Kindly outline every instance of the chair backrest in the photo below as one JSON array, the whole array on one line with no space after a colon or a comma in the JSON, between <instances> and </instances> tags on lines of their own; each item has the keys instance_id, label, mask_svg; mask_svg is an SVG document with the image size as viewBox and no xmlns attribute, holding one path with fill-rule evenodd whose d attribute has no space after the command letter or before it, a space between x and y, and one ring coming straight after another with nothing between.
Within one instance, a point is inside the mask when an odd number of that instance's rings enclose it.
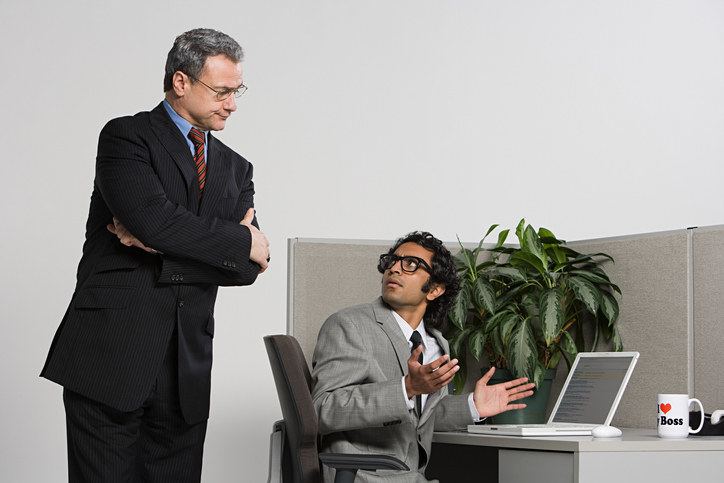
<instances>
[{"instance_id":1,"label":"chair backrest","mask_svg":"<svg viewBox=\"0 0 724 483\"><path fill-rule=\"evenodd\" d=\"M294 482L315 483L321 482L320 464L318 455L317 440L318 422L311 395L311 375L301 347L294 337L286 335L273 335L263 337L272 370L286 428L286 438L283 458L291 467L292 477Z\"/></svg>"}]
</instances>

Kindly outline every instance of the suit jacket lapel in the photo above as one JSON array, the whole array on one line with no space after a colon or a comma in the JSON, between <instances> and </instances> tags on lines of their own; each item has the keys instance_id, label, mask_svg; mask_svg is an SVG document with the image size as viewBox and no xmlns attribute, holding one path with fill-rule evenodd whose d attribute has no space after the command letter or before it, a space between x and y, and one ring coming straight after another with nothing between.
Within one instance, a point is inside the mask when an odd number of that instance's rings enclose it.
<instances>
[{"instance_id":1,"label":"suit jacket lapel","mask_svg":"<svg viewBox=\"0 0 724 483\"><path fill-rule=\"evenodd\" d=\"M211 213L218 204L219 199L223 195L223 191L227 183L228 176L230 176L231 166L231 158L228 152L217 149L215 138L209 133L208 137L207 156L207 176L203 196L201 202L200 212L202 215Z\"/></svg>"},{"instance_id":2,"label":"suit jacket lapel","mask_svg":"<svg viewBox=\"0 0 724 483\"><path fill-rule=\"evenodd\" d=\"M373 304L373 309L375 313L376 320L388 337L394 348L402 374L406 375L408 370L407 365L407 361L410 356L410 350L408 342L405 338L390 309L383 303L381 296Z\"/></svg>"},{"instance_id":3,"label":"suit jacket lapel","mask_svg":"<svg viewBox=\"0 0 724 483\"><path fill-rule=\"evenodd\" d=\"M194 168L193 157L183 136L171 119L161 103L150 112L150 121L152 130L178 167L183 176L189 192L190 205L194 200L198 200L198 179Z\"/></svg>"},{"instance_id":4,"label":"suit jacket lapel","mask_svg":"<svg viewBox=\"0 0 724 483\"><path fill-rule=\"evenodd\" d=\"M420 418L419 425L424 424L430 417L433 411L432 410L438 403L441 398L447 393L448 387L444 387L432 394L429 394L422 414ZM444 354L449 354L449 345L447 341L439 330L430 328L426 328L427 332L434 337L441 348Z\"/></svg>"}]
</instances>

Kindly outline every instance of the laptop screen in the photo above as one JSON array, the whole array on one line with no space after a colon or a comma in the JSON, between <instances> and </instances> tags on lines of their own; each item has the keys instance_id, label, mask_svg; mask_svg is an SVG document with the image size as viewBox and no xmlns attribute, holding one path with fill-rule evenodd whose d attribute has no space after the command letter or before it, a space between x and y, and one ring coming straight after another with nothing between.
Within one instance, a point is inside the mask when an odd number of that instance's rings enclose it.
<instances>
[{"instance_id":1,"label":"laptop screen","mask_svg":"<svg viewBox=\"0 0 724 483\"><path fill-rule=\"evenodd\" d=\"M632 368L633 363L637 359L636 355L617 353L618 357L583 354L579 355L577 362L567 380L562 394L554 411L552 422L561 423L606 424L609 413L615 411Z\"/></svg>"}]
</instances>

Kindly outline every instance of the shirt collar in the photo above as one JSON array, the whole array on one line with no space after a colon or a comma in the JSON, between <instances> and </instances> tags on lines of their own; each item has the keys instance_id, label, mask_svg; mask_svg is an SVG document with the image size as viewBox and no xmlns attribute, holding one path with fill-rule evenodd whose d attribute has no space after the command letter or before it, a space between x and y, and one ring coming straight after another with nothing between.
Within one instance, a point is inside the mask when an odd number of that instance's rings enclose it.
<instances>
[{"instance_id":1,"label":"shirt collar","mask_svg":"<svg viewBox=\"0 0 724 483\"><path fill-rule=\"evenodd\" d=\"M402 332L405 338L409 341L412 334L415 330L419 332L422 338L423 347L425 347L425 342L427 338L427 334L425 329L424 320L422 320L416 329L412 329L412 328L398 313L393 310L392 313Z\"/></svg>"},{"instance_id":2,"label":"shirt collar","mask_svg":"<svg viewBox=\"0 0 724 483\"><path fill-rule=\"evenodd\" d=\"M178 114L171 106L165 98L163 104L166 110L174 123L185 137L186 139L190 131L193 126L185 119ZM204 134L205 140L208 141L206 131L202 131Z\"/></svg>"}]
</instances>

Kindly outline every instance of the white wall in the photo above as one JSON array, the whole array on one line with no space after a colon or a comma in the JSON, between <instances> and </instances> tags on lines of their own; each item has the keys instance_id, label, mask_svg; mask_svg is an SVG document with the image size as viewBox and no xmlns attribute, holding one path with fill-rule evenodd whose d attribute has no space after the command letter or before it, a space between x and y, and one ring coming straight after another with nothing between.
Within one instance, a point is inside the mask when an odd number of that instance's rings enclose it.
<instances>
[{"instance_id":1,"label":"white wall","mask_svg":"<svg viewBox=\"0 0 724 483\"><path fill-rule=\"evenodd\" d=\"M66 471L63 412L60 387L37 377L48 347L72 293L91 189L97 134L107 119L152 108L161 100L164 58L176 34L196 26L215 27L232 35L246 48L245 82L251 87L220 138L254 162L259 218L274 248L272 266L251 288L222 289L218 303L212 414L206 446L204 482L266 481L268 432L280 413L261 337L285 331L286 238L309 237L392 239L412 229L427 229L446 240L477 240L492 222L513 227L522 216L568 240L721 224L724 129L724 3L717 0L497 1L484 0L252 1L127 1L121 2L0 0L0 140L3 146L4 202L0 208L1 320L6 328L0 342L1 394L0 481L61 482ZM72 139L59 130L72 128Z\"/></svg>"}]
</instances>

